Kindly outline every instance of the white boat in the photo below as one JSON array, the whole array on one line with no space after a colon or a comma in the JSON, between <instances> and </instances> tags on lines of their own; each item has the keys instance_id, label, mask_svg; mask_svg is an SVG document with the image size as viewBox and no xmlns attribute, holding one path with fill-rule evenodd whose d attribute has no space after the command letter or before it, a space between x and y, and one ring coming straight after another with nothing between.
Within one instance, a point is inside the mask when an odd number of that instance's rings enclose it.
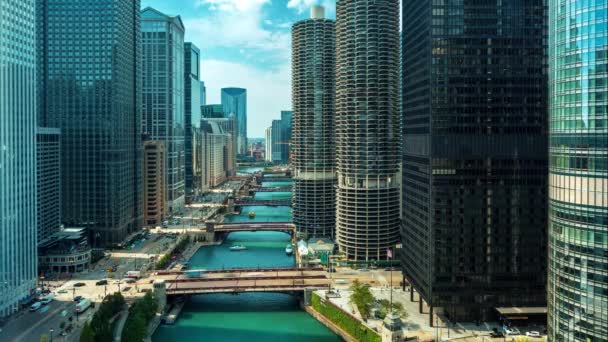
<instances>
[{"instance_id":1,"label":"white boat","mask_svg":"<svg viewBox=\"0 0 608 342\"><path fill-rule=\"evenodd\" d=\"M247 248L246 246L242 245L234 245L236 246L231 246L229 249L232 251L239 251L246 250Z\"/></svg>"},{"instance_id":2,"label":"white boat","mask_svg":"<svg viewBox=\"0 0 608 342\"><path fill-rule=\"evenodd\" d=\"M293 252L293 248L291 244L289 245L287 245L285 249L285 252L287 255L291 255Z\"/></svg>"}]
</instances>

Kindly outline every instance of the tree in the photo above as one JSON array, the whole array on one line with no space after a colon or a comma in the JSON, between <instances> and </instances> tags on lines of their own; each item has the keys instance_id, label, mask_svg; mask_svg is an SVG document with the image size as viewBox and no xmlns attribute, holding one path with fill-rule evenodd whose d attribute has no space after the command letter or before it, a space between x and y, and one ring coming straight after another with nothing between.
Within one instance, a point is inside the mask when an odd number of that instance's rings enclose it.
<instances>
[{"instance_id":1,"label":"tree","mask_svg":"<svg viewBox=\"0 0 608 342\"><path fill-rule=\"evenodd\" d=\"M355 280L349 289L353 292L350 298L350 302L355 305L356 305L363 318L365 319L369 318L372 306L374 302L374 298L370 291L368 286L364 286L357 280Z\"/></svg>"},{"instance_id":2,"label":"tree","mask_svg":"<svg viewBox=\"0 0 608 342\"><path fill-rule=\"evenodd\" d=\"M48 335L46 334L42 334L40 337L40 342L47 342L48 340Z\"/></svg>"},{"instance_id":3,"label":"tree","mask_svg":"<svg viewBox=\"0 0 608 342\"><path fill-rule=\"evenodd\" d=\"M95 339L93 331L89 323L85 323L79 341L82 342L95 342Z\"/></svg>"},{"instance_id":4,"label":"tree","mask_svg":"<svg viewBox=\"0 0 608 342\"><path fill-rule=\"evenodd\" d=\"M140 342L146 337L147 329L146 320L143 313L139 311L133 313L133 316L130 315L124 327L122 334L121 341Z\"/></svg>"}]
</instances>

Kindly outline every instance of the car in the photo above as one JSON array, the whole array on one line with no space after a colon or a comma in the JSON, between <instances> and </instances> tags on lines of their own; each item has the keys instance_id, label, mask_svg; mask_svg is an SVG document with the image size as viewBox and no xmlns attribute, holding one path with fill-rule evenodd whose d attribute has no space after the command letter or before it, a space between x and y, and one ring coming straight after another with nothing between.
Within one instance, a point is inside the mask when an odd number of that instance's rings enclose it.
<instances>
[{"instance_id":1,"label":"car","mask_svg":"<svg viewBox=\"0 0 608 342\"><path fill-rule=\"evenodd\" d=\"M86 284L82 282L78 282L73 285L75 287L81 287L86 286Z\"/></svg>"},{"instance_id":2,"label":"car","mask_svg":"<svg viewBox=\"0 0 608 342\"><path fill-rule=\"evenodd\" d=\"M59 294L64 294L68 292L67 290L63 289L59 290L56 292Z\"/></svg>"},{"instance_id":3,"label":"car","mask_svg":"<svg viewBox=\"0 0 608 342\"><path fill-rule=\"evenodd\" d=\"M101 280L100 280L95 283L95 285L100 286L109 284L107 283L109 282L105 279Z\"/></svg>"},{"instance_id":4,"label":"car","mask_svg":"<svg viewBox=\"0 0 608 342\"><path fill-rule=\"evenodd\" d=\"M506 335L520 335L521 333L518 328L514 327L509 327L511 328L504 328L504 333L505 331Z\"/></svg>"},{"instance_id":5,"label":"car","mask_svg":"<svg viewBox=\"0 0 608 342\"><path fill-rule=\"evenodd\" d=\"M537 337L537 338L541 337L541 336L540 332L536 331L527 331L526 334L526 336L531 337Z\"/></svg>"},{"instance_id":6,"label":"car","mask_svg":"<svg viewBox=\"0 0 608 342\"><path fill-rule=\"evenodd\" d=\"M498 331L494 331L490 333L490 337L495 338L500 338L504 337L504 334L502 332Z\"/></svg>"},{"instance_id":7,"label":"car","mask_svg":"<svg viewBox=\"0 0 608 342\"><path fill-rule=\"evenodd\" d=\"M125 287L121 290L124 292L127 292L131 290L131 287L129 286Z\"/></svg>"},{"instance_id":8,"label":"car","mask_svg":"<svg viewBox=\"0 0 608 342\"><path fill-rule=\"evenodd\" d=\"M84 298L81 296L75 296L74 298L74 302L78 303L79 302Z\"/></svg>"},{"instance_id":9,"label":"car","mask_svg":"<svg viewBox=\"0 0 608 342\"><path fill-rule=\"evenodd\" d=\"M32 312L37 311L42 305L42 303L41 302L37 302L33 304L29 307L29 311Z\"/></svg>"}]
</instances>

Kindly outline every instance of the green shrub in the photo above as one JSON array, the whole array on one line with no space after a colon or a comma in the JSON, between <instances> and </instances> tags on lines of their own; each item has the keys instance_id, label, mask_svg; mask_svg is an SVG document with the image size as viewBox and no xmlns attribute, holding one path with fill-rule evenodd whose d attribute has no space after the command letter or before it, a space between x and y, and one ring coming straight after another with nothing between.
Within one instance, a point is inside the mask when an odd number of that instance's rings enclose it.
<instances>
[{"instance_id":1,"label":"green shrub","mask_svg":"<svg viewBox=\"0 0 608 342\"><path fill-rule=\"evenodd\" d=\"M312 294L312 307L318 312L340 327L359 342L381 342L381 337L377 333L366 326L361 322L328 301L322 303L321 297L315 293Z\"/></svg>"},{"instance_id":2,"label":"green shrub","mask_svg":"<svg viewBox=\"0 0 608 342\"><path fill-rule=\"evenodd\" d=\"M156 314L158 308L158 304L155 297L149 291L145 296L135 301L129 310L129 314L122 333L121 341L128 341L139 342L146 338L147 331L147 327L149 323Z\"/></svg>"}]
</instances>

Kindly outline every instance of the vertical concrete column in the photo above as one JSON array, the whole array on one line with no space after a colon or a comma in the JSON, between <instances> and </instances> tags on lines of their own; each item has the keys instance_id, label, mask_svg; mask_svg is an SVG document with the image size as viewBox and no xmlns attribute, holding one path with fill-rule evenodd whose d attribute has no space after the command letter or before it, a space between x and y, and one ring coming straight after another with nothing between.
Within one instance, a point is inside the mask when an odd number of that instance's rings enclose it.
<instances>
[{"instance_id":1,"label":"vertical concrete column","mask_svg":"<svg viewBox=\"0 0 608 342\"><path fill-rule=\"evenodd\" d=\"M433 306L431 305L428 306L430 307L429 314L429 326L432 327L434 326L433 317Z\"/></svg>"},{"instance_id":2,"label":"vertical concrete column","mask_svg":"<svg viewBox=\"0 0 608 342\"><path fill-rule=\"evenodd\" d=\"M153 285L154 291L155 296L158 302L159 308L161 312L165 310L167 300L166 289L166 285L164 280L156 280Z\"/></svg>"}]
</instances>

